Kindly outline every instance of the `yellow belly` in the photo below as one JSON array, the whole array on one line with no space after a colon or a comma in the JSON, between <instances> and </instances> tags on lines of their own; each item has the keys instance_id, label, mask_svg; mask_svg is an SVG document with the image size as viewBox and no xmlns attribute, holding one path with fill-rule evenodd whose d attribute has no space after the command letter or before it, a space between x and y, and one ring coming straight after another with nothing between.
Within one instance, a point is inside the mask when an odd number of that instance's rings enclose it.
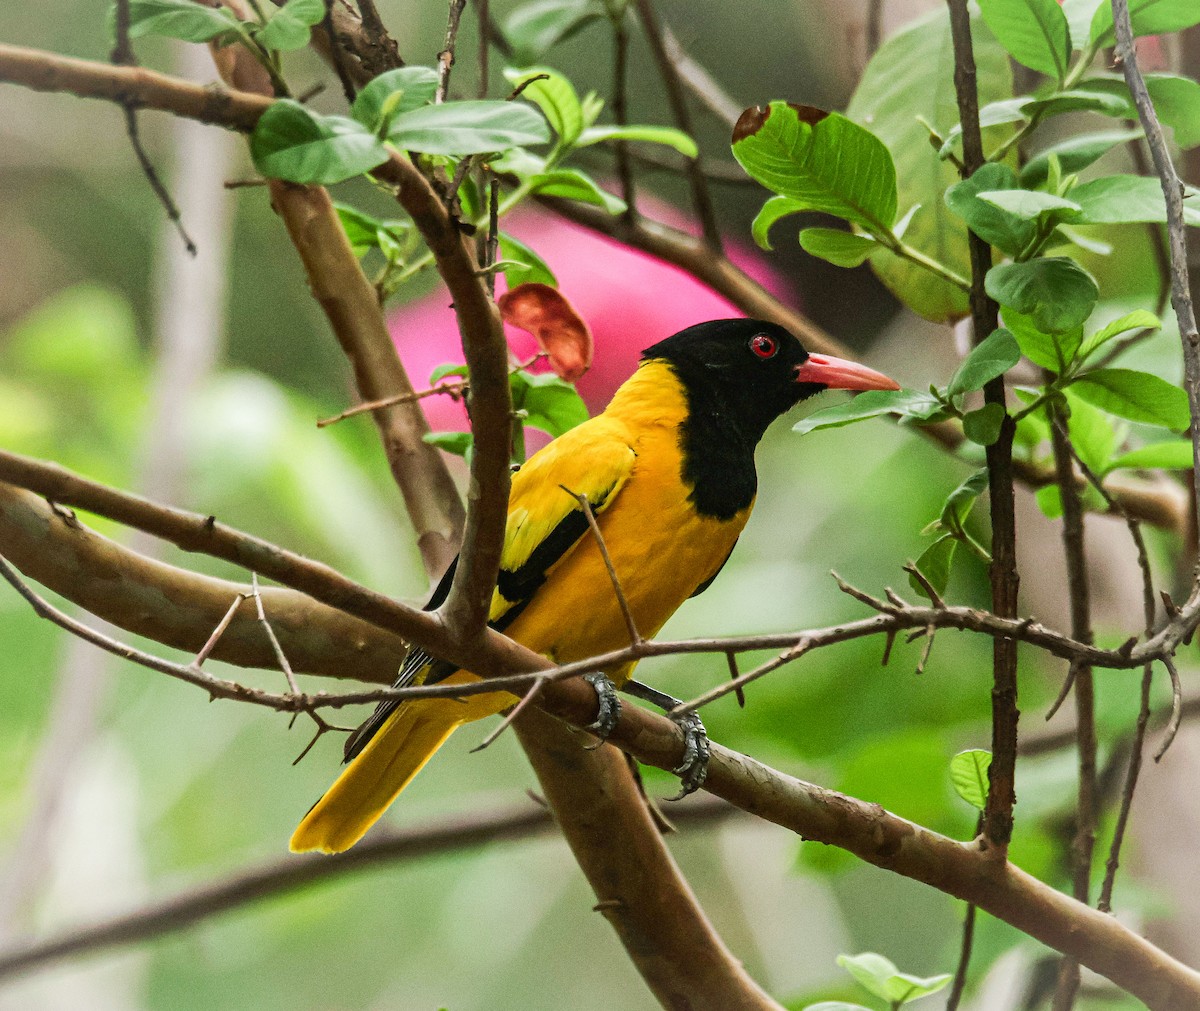
<instances>
[{"instance_id":1,"label":"yellow belly","mask_svg":"<svg viewBox=\"0 0 1200 1011\"><path fill-rule=\"evenodd\" d=\"M613 507L598 516L599 526L638 631L644 638L655 635L680 605L720 568L732 549L750 513L749 507L726 522L697 514L687 499L689 490L682 482L677 435L673 429L661 428L640 440L636 465ZM559 663L571 663L629 646L629 632L595 537L588 532L553 569L531 603L506 631L511 638ZM469 697L463 711L464 720L480 719L505 709L516 700L507 693ZM634 665L626 664L605 672L620 686L629 678ZM474 674L459 671L449 681L478 680Z\"/></svg>"}]
</instances>

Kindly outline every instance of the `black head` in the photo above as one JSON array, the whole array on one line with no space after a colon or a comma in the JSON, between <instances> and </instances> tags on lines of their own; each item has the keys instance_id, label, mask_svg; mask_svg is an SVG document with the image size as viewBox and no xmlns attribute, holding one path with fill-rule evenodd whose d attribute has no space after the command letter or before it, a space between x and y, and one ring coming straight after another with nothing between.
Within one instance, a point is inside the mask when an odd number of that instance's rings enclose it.
<instances>
[{"instance_id":1,"label":"black head","mask_svg":"<svg viewBox=\"0 0 1200 1011\"><path fill-rule=\"evenodd\" d=\"M896 383L861 365L828 356L810 355L790 332L779 325L751 318L708 321L688 328L644 350L643 359L662 359L670 363L686 389L692 411L711 411L724 416L726 424L733 424L753 448L772 421L803 400L828 389L897 389Z\"/></svg>"}]
</instances>

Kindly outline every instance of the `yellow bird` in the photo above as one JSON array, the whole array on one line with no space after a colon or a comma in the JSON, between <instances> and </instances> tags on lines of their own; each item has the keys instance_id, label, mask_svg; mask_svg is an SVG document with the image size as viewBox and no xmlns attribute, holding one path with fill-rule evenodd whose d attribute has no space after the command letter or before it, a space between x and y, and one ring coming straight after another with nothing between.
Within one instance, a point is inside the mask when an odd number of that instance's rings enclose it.
<instances>
[{"instance_id":1,"label":"yellow bird","mask_svg":"<svg viewBox=\"0 0 1200 1011\"><path fill-rule=\"evenodd\" d=\"M754 449L771 422L800 401L828 389L898 389L892 380L859 364L807 352L789 331L768 322L736 318L693 325L647 349L634 375L621 386L604 412L561 436L531 457L513 478L501 566L490 612L490 625L558 664L579 661L629 645L628 630L603 559L577 496L587 496L638 629L653 636L684 601L707 588L727 560L751 512L757 490ZM356 843L460 725L495 714L515 703L514 695L499 692L452 699L386 702L346 741L346 769L296 828L289 846L294 851L341 852ZM596 730L603 739L615 720L617 708L611 681L668 707L675 700L630 681L633 663L589 677L602 699ZM415 648L403 665L395 686L467 683L478 677ZM702 783L708 747L698 718L684 721L692 760L680 768L686 793ZM439 607L449 590L453 565L426 606Z\"/></svg>"}]
</instances>

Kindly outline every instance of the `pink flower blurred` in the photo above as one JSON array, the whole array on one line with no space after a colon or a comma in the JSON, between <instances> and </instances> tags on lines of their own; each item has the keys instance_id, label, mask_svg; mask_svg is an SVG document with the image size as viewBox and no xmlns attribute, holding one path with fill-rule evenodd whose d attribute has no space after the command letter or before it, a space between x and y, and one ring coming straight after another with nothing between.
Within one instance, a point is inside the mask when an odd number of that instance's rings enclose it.
<instances>
[{"instance_id":1,"label":"pink flower blurred","mask_svg":"<svg viewBox=\"0 0 1200 1011\"><path fill-rule=\"evenodd\" d=\"M561 290L587 322L595 338L594 364L576 386L593 414L603 409L618 386L633 373L643 349L689 325L711 319L744 316L731 304L680 269L546 212L534 209L520 211L505 222L505 229L537 252L556 275ZM445 290L392 313L388 321L396 346L416 388L422 388L438 364L463 361L460 338ZM463 430L467 425L464 407L445 395L421 400L434 431ZM731 242L728 251L731 260L782 299L787 297L782 282L754 252ZM507 326L510 346L520 360L529 360L538 350L533 335ZM687 227L677 212L643 199L646 212L677 227ZM506 290L502 274L497 280L498 293Z\"/></svg>"}]
</instances>

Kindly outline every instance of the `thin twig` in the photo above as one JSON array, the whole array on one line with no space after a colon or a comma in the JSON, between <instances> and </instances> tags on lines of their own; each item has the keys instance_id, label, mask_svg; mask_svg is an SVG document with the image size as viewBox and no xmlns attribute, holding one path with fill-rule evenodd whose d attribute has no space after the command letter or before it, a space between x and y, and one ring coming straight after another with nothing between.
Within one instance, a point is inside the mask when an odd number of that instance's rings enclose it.
<instances>
[{"instance_id":1,"label":"thin twig","mask_svg":"<svg viewBox=\"0 0 1200 1011\"><path fill-rule=\"evenodd\" d=\"M700 104L704 107L720 122L732 129L747 103L739 102L729 95L707 70L685 51L677 38L667 25L662 25L661 37L667 56L680 78Z\"/></svg>"},{"instance_id":2,"label":"thin twig","mask_svg":"<svg viewBox=\"0 0 1200 1011\"><path fill-rule=\"evenodd\" d=\"M735 676L729 681L718 685L694 699L676 705L671 709L670 716L680 716L694 711L730 693L740 694L746 685L774 671L799 658L815 646L815 642L803 635L795 644L776 657L748 672Z\"/></svg>"},{"instance_id":3,"label":"thin twig","mask_svg":"<svg viewBox=\"0 0 1200 1011\"><path fill-rule=\"evenodd\" d=\"M467 0L449 0L447 28L443 48L438 55L438 81L434 99L435 104L443 103L447 98L451 68L454 64L457 38L461 16Z\"/></svg>"},{"instance_id":4,"label":"thin twig","mask_svg":"<svg viewBox=\"0 0 1200 1011\"><path fill-rule=\"evenodd\" d=\"M577 501L586 518L603 560L626 625L631 644L636 646L645 641L637 628L635 619L614 566L602 533L586 494L580 494L560 484L560 488Z\"/></svg>"},{"instance_id":5,"label":"thin twig","mask_svg":"<svg viewBox=\"0 0 1200 1011\"><path fill-rule=\"evenodd\" d=\"M1172 705L1171 716L1161 744L1153 756L1155 762L1159 762L1173 743L1180 727L1183 712L1181 679L1172 657L1168 656L1162 656L1161 661L1167 670L1169 675L1172 689Z\"/></svg>"},{"instance_id":6,"label":"thin twig","mask_svg":"<svg viewBox=\"0 0 1200 1011\"><path fill-rule=\"evenodd\" d=\"M126 97L120 101L123 108L127 135L133 150L144 175L171 222L177 231L189 255L196 257L198 250L183 224L181 214L174 200L159 176L141 141L136 114L137 102L133 97ZM136 67L137 61L129 37L130 21L129 0L115 0L115 25L116 41L110 57L115 66Z\"/></svg>"},{"instance_id":7,"label":"thin twig","mask_svg":"<svg viewBox=\"0 0 1200 1011\"><path fill-rule=\"evenodd\" d=\"M1141 123L1162 188L1166 205L1171 269L1171 299L1177 318L1182 345L1185 370L1184 384L1187 391L1192 422L1193 462L1192 482L1193 500L1193 524L1200 526L1200 463L1200 341L1190 287L1183 203L1184 188L1173 163L1156 111L1137 63L1127 0L1111 0L1116 41L1115 51Z\"/></svg>"},{"instance_id":8,"label":"thin twig","mask_svg":"<svg viewBox=\"0 0 1200 1011\"><path fill-rule=\"evenodd\" d=\"M349 408L334 416L318 420L316 424L318 428L324 428L347 418L404 403L420 400L433 395L446 394L455 399L462 398L468 386L464 380L442 382L422 391L401 394L373 401L362 403Z\"/></svg>"},{"instance_id":9,"label":"thin twig","mask_svg":"<svg viewBox=\"0 0 1200 1011\"><path fill-rule=\"evenodd\" d=\"M964 918L960 948L960 953L951 988L945 1007L945 1011L957 1011L964 992L972 954L977 907L968 902ZM983 831L982 811L975 827L976 837Z\"/></svg>"},{"instance_id":10,"label":"thin twig","mask_svg":"<svg viewBox=\"0 0 1200 1011\"><path fill-rule=\"evenodd\" d=\"M734 651L728 651L726 657L731 681L737 682L741 675L738 664L737 655ZM745 708L746 703L744 690L741 684L737 684L734 690L735 697L738 703L739 708Z\"/></svg>"},{"instance_id":11,"label":"thin twig","mask_svg":"<svg viewBox=\"0 0 1200 1011\"><path fill-rule=\"evenodd\" d=\"M693 130L681 75L666 46L663 30L651 0L636 0L638 12L648 41L658 66L677 127L691 137ZM705 242L717 253L722 252L722 242L712 198L698 158L688 158L687 171L694 210L700 222Z\"/></svg>"},{"instance_id":12,"label":"thin twig","mask_svg":"<svg viewBox=\"0 0 1200 1011\"><path fill-rule=\"evenodd\" d=\"M993 640L992 751L984 835L1003 854L1012 835L1018 726L1017 650L1015 640ZM1015 508L1012 471L1012 446L1015 424L1006 412L998 438L986 449L992 534L992 562L989 569L993 609L997 614L1012 617L1017 614L1018 577L1015 548ZM962 137L963 159L966 174L972 174L985 163L982 141L971 29L966 0L947 0L955 59L954 78ZM976 345L993 332L998 324L998 307L985 291L984 280L992 262L991 246L972 232L968 233L972 272L970 299ZM1005 383L1002 375L984 387L984 402L1005 408Z\"/></svg>"},{"instance_id":13,"label":"thin twig","mask_svg":"<svg viewBox=\"0 0 1200 1011\"><path fill-rule=\"evenodd\" d=\"M229 608L214 629L208 639L193 659L192 664L197 667L201 666L215 647L233 619L242 604L247 598L247 594L238 592Z\"/></svg>"},{"instance_id":14,"label":"thin twig","mask_svg":"<svg viewBox=\"0 0 1200 1011\"><path fill-rule=\"evenodd\" d=\"M516 704L510 709L504 720L475 747L471 749L469 753L474 754L484 750L488 747L508 729L528 706L535 701L540 692L548 681L543 675L534 678L529 688Z\"/></svg>"},{"instance_id":15,"label":"thin twig","mask_svg":"<svg viewBox=\"0 0 1200 1011\"><path fill-rule=\"evenodd\" d=\"M266 616L259 588L257 573L251 572L252 594L255 604L258 620L262 625L281 670L284 674L291 692L298 695L300 691L290 664L269 621Z\"/></svg>"}]
</instances>

